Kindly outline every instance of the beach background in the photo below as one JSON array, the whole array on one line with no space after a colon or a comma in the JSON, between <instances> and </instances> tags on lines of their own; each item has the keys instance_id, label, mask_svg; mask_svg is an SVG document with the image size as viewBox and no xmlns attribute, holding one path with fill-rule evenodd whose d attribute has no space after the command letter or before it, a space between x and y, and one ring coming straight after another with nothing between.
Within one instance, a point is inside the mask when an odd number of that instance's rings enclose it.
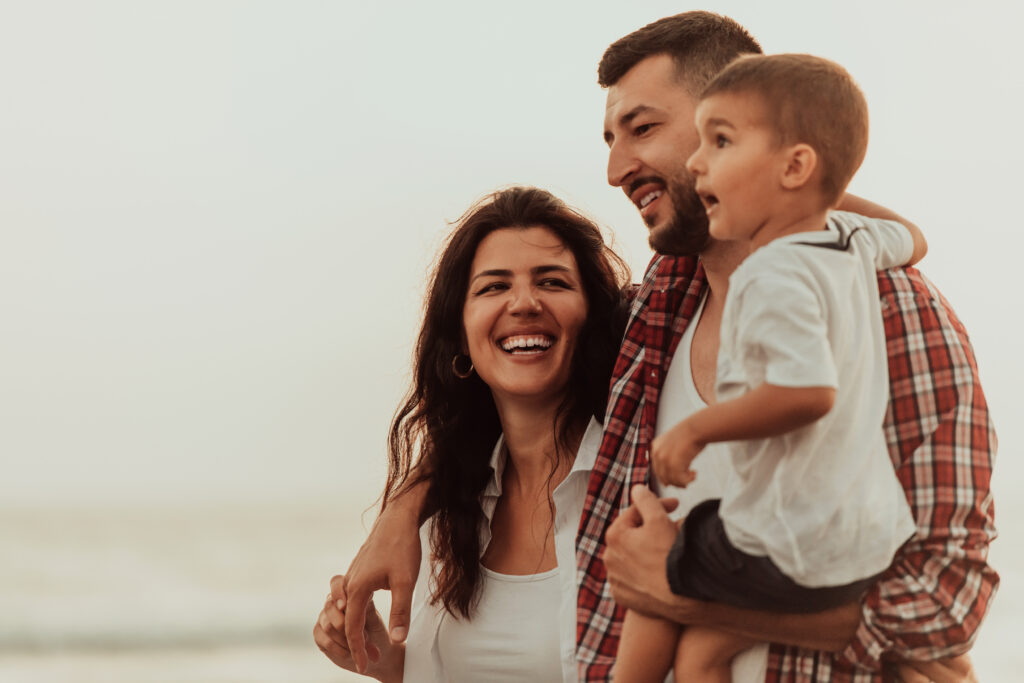
<instances>
[{"instance_id":1,"label":"beach background","mask_svg":"<svg viewBox=\"0 0 1024 683\"><path fill-rule=\"evenodd\" d=\"M605 185L604 94L595 83L596 63L608 43L656 18L697 7L675 3L516 2L138 2L41 0L33 3L0 2L0 617L0 682L353 681L318 653L310 633L332 575L344 571L373 519L373 506L384 480L384 442L388 423L405 386L426 272L449 224L477 197L503 184L527 183L549 188L597 219L639 278L649 257L644 226L622 193ZM868 157L850 189L911 217L927 232L931 248L922 268L945 292L970 330L1001 443L993 482L1000 535L990 553L1003 584L972 653L982 681L1017 681L1024 664L1016 633L1024 610L1019 391L1024 375L1015 297L1023 243L1016 206L1024 147L1024 80L1016 47L1024 8L1007 2L866 1L853 4L752 0L704 5L738 19L771 51L811 52L847 66L866 92L873 120Z\"/></svg>"}]
</instances>

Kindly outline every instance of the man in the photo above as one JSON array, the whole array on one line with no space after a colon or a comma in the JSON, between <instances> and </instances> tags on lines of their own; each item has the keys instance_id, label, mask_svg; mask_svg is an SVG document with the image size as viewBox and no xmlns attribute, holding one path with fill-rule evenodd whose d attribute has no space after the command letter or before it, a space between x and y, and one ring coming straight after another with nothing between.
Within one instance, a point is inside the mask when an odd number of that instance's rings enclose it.
<instances>
[{"instance_id":1,"label":"man","mask_svg":"<svg viewBox=\"0 0 1024 683\"><path fill-rule=\"evenodd\" d=\"M879 275L889 357L890 405L885 428L891 456L919 530L860 604L802 617L743 610L678 598L669 592L664 564L676 534L674 525L649 491L635 488L636 507L630 508L608 529L609 521L632 485L649 483L648 452L652 437L691 412L695 402L713 400L719 324L729 274L746 254L742 245L708 239L706 219L684 162L699 146L693 120L697 96L714 75L738 54L761 50L735 22L709 13L693 12L660 20L616 42L606 51L599 68L599 81L608 91L604 138L609 146L608 183L623 188L650 229L650 243L659 253L650 265L633 310L613 382L602 447L590 485L578 546L578 564L585 573L579 596L579 657L585 680L604 680L614 658L622 606L656 614L682 623L707 625L773 644L768 655L748 652L742 671L766 670L767 680L878 680L885 661L932 662L904 666L899 675L913 681L916 667L937 680L959 680L970 672L966 658L953 659L968 650L999 580L985 562L988 544L995 534L989 484L995 440L966 332L940 294L915 270L892 270ZM667 374L691 383L700 399L662 394ZM884 218L898 217L865 201L848 196L841 208ZM684 511L716 492L677 490ZM694 463L701 481L700 459L713 481L715 455L703 453ZM691 322L694 328L685 354L674 353Z\"/></svg>"},{"instance_id":2,"label":"man","mask_svg":"<svg viewBox=\"0 0 1024 683\"><path fill-rule=\"evenodd\" d=\"M577 653L582 681L609 679L625 606L688 624L710 624L757 640L784 644L747 652L745 666L770 680L879 681L882 660L934 662L923 666L934 680L965 680L970 662L955 656L967 651L999 580L984 560L994 532L989 484L994 438L966 334L942 297L916 271L889 271L880 277L890 358L891 406L886 428L897 471L917 520L918 534L863 603L811 615L776 615L684 600L669 593L664 566L676 527L643 485L634 490L635 507L627 507L629 488L650 483L647 454L658 425L672 425L684 416L676 396L660 395L668 371L691 377L695 392L705 400L713 396L719 320L730 271L745 257L744 245L708 240L706 217L684 165L698 145L693 113L700 88L736 55L761 49L736 22L705 12L692 12L661 20L616 42L602 60L598 79L608 90L605 135L609 148L608 179L638 206L656 252L636 299L612 385L604 439L591 481L576 548L580 574ZM363 614L373 589L392 590L390 638L403 641L409 622L409 606L419 560L420 497L411 493L395 499L344 577L334 577L331 594L347 598L346 642L357 667L367 666ZM885 218L894 214L850 196L841 208ZM715 496L715 489L694 486L684 507ZM673 357L686 329L692 327L688 353ZM904 681L915 681L915 668L905 665L899 672ZM383 638L383 624L372 622L371 637Z\"/></svg>"}]
</instances>

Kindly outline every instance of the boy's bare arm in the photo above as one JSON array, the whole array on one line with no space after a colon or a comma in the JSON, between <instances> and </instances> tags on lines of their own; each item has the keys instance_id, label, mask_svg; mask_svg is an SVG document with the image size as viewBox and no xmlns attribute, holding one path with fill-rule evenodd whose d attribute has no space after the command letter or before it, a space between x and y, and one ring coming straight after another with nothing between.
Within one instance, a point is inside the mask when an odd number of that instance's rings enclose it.
<instances>
[{"instance_id":1,"label":"boy's bare arm","mask_svg":"<svg viewBox=\"0 0 1024 683\"><path fill-rule=\"evenodd\" d=\"M859 214L873 218L895 221L905 226L911 234L914 245L913 253L910 260L906 265L913 265L920 261L927 253L927 242L920 228L912 222L889 209L863 198L847 193L845 193L836 209Z\"/></svg>"},{"instance_id":2,"label":"boy's bare arm","mask_svg":"<svg viewBox=\"0 0 1024 683\"><path fill-rule=\"evenodd\" d=\"M765 383L735 399L711 405L682 422L689 423L689 431L698 442L704 444L715 442L762 438L780 435L811 423L828 413L834 403L835 389L831 387L787 387Z\"/></svg>"},{"instance_id":3,"label":"boy's bare arm","mask_svg":"<svg viewBox=\"0 0 1024 683\"><path fill-rule=\"evenodd\" d=\"M832 407L836 390L830 387L786 387L768 384L763 384L738 398L711 405L699 411L653 440L651 447L651 462L656 474L661 481L683 487L691 482L695 476L689 465L708 443L771 437L788 432L811 423L826 414Z\"/></svg>"}]
</instances>

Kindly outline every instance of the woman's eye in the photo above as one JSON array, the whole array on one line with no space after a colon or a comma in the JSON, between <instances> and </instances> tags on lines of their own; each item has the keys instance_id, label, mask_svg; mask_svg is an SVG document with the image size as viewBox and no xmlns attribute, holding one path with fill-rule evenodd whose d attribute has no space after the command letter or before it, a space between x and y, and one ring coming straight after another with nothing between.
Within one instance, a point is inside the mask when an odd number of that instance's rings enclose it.
<instances>
[{"instance_id":1,"label":"woman's eye","mask_svg":"<svg viewBox=\"0 0 1024 683\"><path fill-rule=\"evenodd\" d=\"M479 288L475 293L476 295L480 295L507 289L507 284L502 282L491 282L493 283L488 283Z\"/></svg>"},{"instance_id":2,"label":"woman's eye","mask_svg":"<svg viewBox=\"0 0 1024 683\"><path fill-rule=\"evenodd\" d=\"M547 278L539 282L540 286L563 288L567 289L571 288L571 285L563 279L555 278Z\"/></svg>"}]
</instances>

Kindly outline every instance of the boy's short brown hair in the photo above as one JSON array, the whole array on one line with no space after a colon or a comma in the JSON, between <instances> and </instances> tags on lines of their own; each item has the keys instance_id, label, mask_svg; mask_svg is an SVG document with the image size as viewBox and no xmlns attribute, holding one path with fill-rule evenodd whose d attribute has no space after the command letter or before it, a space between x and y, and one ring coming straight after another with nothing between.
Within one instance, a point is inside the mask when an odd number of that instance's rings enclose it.
<instances>
[{"instance_id":1,"label":"boy's short brown hair","mask_svg":"<svg viewBox=\"0 0 1024 683\"><path fill-rule=\"evenodd\" d=\"M756 55L741 56L724 69L704 90L701 99L717 94L737 93L758 95L762 101L769 125L775 128L781 144L806 143L817 152L822 170L821 177L822 192L830 206L837 201L864 159L868 136L868 114L865 98L853 79L841 66L823 58L801 54L782 54L770 56Z\"/></svg>"}]
</instances>

